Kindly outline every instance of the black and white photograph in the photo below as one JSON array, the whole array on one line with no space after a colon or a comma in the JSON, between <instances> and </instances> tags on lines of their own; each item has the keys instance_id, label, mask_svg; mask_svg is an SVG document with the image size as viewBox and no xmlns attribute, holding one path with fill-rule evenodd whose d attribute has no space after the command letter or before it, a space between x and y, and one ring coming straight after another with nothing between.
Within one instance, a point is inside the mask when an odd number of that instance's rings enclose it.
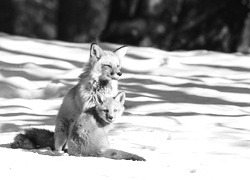
<instances>
[{"instance_id":1,"label":"black and white photograph","mask_svg":"<svg viewBox=\"0 0 250 180\"><path fill-rule=\"evenodd\" d=\"M0 173L0 179L5 180L89 179L98 180L205 180L250 180L250 152L250 0L0 0Z\"/></svg>"}]
</instances>

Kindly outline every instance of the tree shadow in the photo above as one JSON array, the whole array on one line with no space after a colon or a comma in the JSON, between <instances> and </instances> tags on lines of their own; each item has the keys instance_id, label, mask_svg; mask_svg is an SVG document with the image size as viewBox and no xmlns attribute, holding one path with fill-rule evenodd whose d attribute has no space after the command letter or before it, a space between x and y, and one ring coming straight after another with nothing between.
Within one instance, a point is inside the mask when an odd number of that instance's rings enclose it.
<instances>
[{"instance_id":1,"label":"tree shadow","mask_svg":"<svg viewBox=\"0 0 250 180\"><path fill-rule=\"evenodd\" d=\"M59 57L47 56L39 54L37 54L26 52L14 50L11 50L6 48L0 47L0 51L8 52L9 53L19 55L24 55L29 56L42 58L47 59L49 59L69 62L73 64L73 65L77 67L81 67L82 65L83 64L77 61L75 61L72 59L73 60L58 58Z\"/></svg>"},{"instance_id":2,"label":"tree shadow","mask_svg":"<svg viewBox=\"0 0 250 180\"><path fill-rule=\"evenodd\" d=\"M27 40L31 42L36 42L40 44L49 45L57 46L61 47L77 49L84 50L89 50L90 46L89 43L72 43L60 41L54 40L47 40L32 38L23 37L19 36L15 36L11 35L1 32L0 33L0 38L3 37L1 38L9 39L15 41L27 41Z\"/></svg>"},{"instance_id":3,"label":"tree shadow","mask_svg":"<svg viewBox=\"0 0 250 180\"><path fill-rule=\"evenodd\" d=\"M135 97L142 96L157 99L160 101L150 101L146 100L141 102L137 101L137 102L127 100L126 103L128 107L133 107L141 105L149 104L153 104L161 102L162 103L188 103L192 104L223 105L231 105L235 106L246 107L250 106L250 103L238 102L234 102L221 99L214 97L208 97L190 94L185 93L185 91L177 91L179 90L172 91L168 91L157 89L151 90L142 85L153 85L164 84L153 80L145 79L128 78L127 80L122 80L123 84L120 86L122 90L124 90L129 98L133 98ZM246 88L232 88L228 86L214 86L202 85L191 83L187 83L179 85L171 85L164 83L168 86L182 89L182 90L188 87L199 87L205 89L210 89L217 90L223 92L223 91L227 92L248 93L250 89ZM133 84L129 84L129 82L134 82ZM149 95L152 94L152 96Z\"/></svg>"},{"instance_id":4,"label":"tree shadow","mask_svg":"<svg viewBox=\"0 0 250 180\"><path fill-rule=\"evenodd\" d=\"M18 132L22 130L27 127L38 126L54 126L55 124L55 120L56 116L54 115L41 115L37 114L21 113L7 113L9 114L5 114L1 117L11 117L11 119L3 122L0 125L0 131L1 133L14 132ZM25 119L21 116L30 116L30 118L27 118ZM16 121L20 121L21 123L20 122L17 126ZM37 118L37 117L41 117L42 118ZM34 119L32 118L33 116L34 118Z\"/></svg>"},{"instance_id":5,"label":"tree shadow","mask_svg":"<svg viewBox=\"0 0 250 180\"><path fill-rule=\"evenodd\" d=\"M216 126L228 129L240 131L250 132L250 127L249 129L245 128L231 127L224 123L216 123Z\"/></svg>"},{"instance_id":6,"label":"tree shadow","mask_svg":"<svg viewBox=\"0 0 250 180\"><path fill-rule=\"evenodd\" d=\"M191 116L195 116L204 115L214 117L246 117L249 115L230 115L220 114L204 113L187 112L182 112L178 113L174 112L158 112L154 113L147 113L147 116L166 116L175 117L188 116L186 117Z\"/></svg>"},{"instance_id":7,"label":"tree shadow","mask_svg":"<svg viewBox=\"0 0 250 180\"><path fill-rule=\"evenodd\" d=\"M35 63L31 62L33 63L30 62L26 63L22 63L16 64L8 62L9 63L3 62L5 61L0 61L0 65L1 69L7 69L5 70L10 69L10 70L12 69L16 70L17 69L26 69L24 68L28 65L33 65L38 67L42 67L48 69L55 69L64 70L68 70L68 68L66 68L60 67L54 64L42 64L40 65L39 63L39 65Z\"/></svg>"},{"instance_id":8,"label":"tree shadow","mask_svg":"<svg viewBox=\"0 0 250 180\"><path fill-rule=\"evenodd\" d=\"M203 67L207 67L217 69L228 69L233 71L244 72L250 72L250 68L241 67L231 66L214 65L210 65L198 64L187 64L187 66L192 66Z\"/></svg>"},{"instance_id":9,"label":"tree shadow","mask_svg":"<svg viewBox=\"0 0 250 180\"><path fill-rule=\"evenodd\" d=\"M189 83L185 83L180 85L176 85L173 87L187 88L192 87L196 87L205 89L209 89L216 90L222 92L237 93L248 94L250 92L250 88L240 87L224 86L219 86L209 85L201 84Z\"/></svg>"}]
</instances>

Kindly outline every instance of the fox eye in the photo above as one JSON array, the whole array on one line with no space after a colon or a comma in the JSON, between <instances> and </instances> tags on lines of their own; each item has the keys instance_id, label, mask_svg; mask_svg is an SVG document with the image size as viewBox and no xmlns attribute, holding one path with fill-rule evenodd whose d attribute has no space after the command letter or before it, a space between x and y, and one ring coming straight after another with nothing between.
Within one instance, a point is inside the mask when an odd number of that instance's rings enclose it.
<instances>
[{"instance_id":1,"label":"fox eye","mask_svg":"<svg viewBox=\"0 0 250 180\"><path fill-rule=\"evenodd\" d=\"M102 110L106 113L108 113L110 111L107 109Z\"/></svg>"},{"instance_id":2,"label":"fox eye","mask_svg":"<svg viewBox=\"0 0 250 180\"><path fill-rule=\"evenodd\" d=\"M115 109L114 108L114 112L117 112L119 110Z\"/></svg>"},{"instance_id":3,"label":"fox eye","mask_svg":"<svg viewBox=\"0 0 250 180\"><path fill-rule=\"evenodd\" d=\"M113 67L109 64L105 64L104 66L106 66L110 68L111 68Z\"/></svg>"}]
</instances>

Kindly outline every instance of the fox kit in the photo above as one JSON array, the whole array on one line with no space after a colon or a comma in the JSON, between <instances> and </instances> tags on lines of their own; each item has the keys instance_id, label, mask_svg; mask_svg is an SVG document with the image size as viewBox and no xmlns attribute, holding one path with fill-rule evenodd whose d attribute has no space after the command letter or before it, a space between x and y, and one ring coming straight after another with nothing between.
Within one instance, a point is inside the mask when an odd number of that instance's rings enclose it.
<instances>
[{"instance_id":1,"label":"fox kit","mask_svg":"<svg viewBox=\"0 0 250 180\"><path fill-rule=\"evenodd\" d=\"M68 154L76 156L83 156L104 157L114 159L120 159L141 161L145 161L144 158L134 154L115 149L111 149L108 140L107 133L110 128L111 123L121 116L124 110L125 94L124 92L121 92L114 97L109 97L105 98L102 94L98 92L96 98L97 106L90 108L83 113L71 124L69 132L68 145ZM50 131L42 129L37 129L36 128L25 130L25 134L20 134L15 137L15 141L11 145L12 148L16 148L33 149L50 147L53 151L54 147L54 139L53 137L54 133Z\"/></svg>"},{"instance_id":2,"label":"fox kit","mask_svg":"<svg viewBox=\"0 0 250 180\"><path fill-rule=\"evenodd\" d=\"M88 64L85 66L84 71L80 76L79 83L68 92L64 99L56 119L55 136L55 150L62 151L66 145L69 135L69 129L72 123L79 119L84 115L85 111L90 109L96 105L96 93L102 93L106 97L110 97L115 96L118 92L118 78L122 75L121 68L121 60L125 55L127 51L127 47L123 46L119 48L112 52L103 50L96 44L92 44L90 50L90 58Z\"/></svg>"},{"instance_id":3,"label":"fox kit","mask_svg":"<svg viewBox=\"0 0 250 180\"><path fill-rule=\"evenodd\" d=\"M68 146L68 154L76 156L85 156L104 157L114 159L120 159L133 160L144 161L145 159L137 155L122 151L113 149L110 149L107 133L110 125L117 117L121 116L124 110L125 94L124 92L120 92L116 97L112 98L106 98L101 94L97 92L97 106L89 109L83 113L81 115L71 126L69 135Z\"/></svg>"}]
</instances>

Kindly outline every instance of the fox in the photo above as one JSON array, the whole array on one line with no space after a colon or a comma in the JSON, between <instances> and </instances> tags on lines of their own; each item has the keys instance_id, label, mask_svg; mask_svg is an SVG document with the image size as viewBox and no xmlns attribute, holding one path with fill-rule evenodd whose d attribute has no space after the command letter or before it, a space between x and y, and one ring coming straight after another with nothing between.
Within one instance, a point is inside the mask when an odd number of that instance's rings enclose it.
<instances>
[{"instance_id":1,"label":"fox","mask_svg":"<svg viewBox=\"0 0 250 180\"><path fill-rule=\"evenodd\" d=\"M76 120L72 125L70 129L68 144L68 154L76 156L85 156L102 157L114 159L118 160L123 159L128 160L145 161L144 158L134 154L115 149L111 149L109 143L108 139L107 134L110 129L111 124L119 117L121 116L124 110L125 94L124 92L119 92L114 98L110 97L106 98L101 94L97 92L97 106L89 109L83 113L81 117Z\"/></svg>"},{"instance_id":2,"label":"fox","mask_svg":"<svg viewBox=\"0 0 250 180\"><path fill-rule=\"evenodd\" d=\"M123 160L145 161L143 157L127 152L110 148L107 134L111 127L110 127L115 120L121 116L124 110L125 94L124 92L120 92L114 97L106 97L98 92L96 98L96 106L90 108L83 113L71 124L69 133L68 142L68 147L67 151L69 155L79 156L103 157L118 160ZM15 141L11 145L12 148L34 149L41 148L48 148L55 149L54 144L54 133L51 131L43 129L38 129L34 128L32 129L27 129L24 134L19 134L15 137Z\"/></svg>"},{"instance_id":3,"label":"fox","mask_svg":"<svg viewBox=\"0 0 250 180\"><path fill-rule=\"evenodd\" d=\"M90 48L90 53L89 62L85 65L83 73L79 76L79 80L78 84L69 91L64 98L56 118L54 140L55 138L55 151L62 152L67 146L68 139L69 135L69 129L72 123L73 123L78 119L88 110L94 107L96 104L97 93L102 93L106 97L111 97L115 96L118 92L118 80L122 74L121 69L121 62L127 52L128 46L122 46L114 51L110 51L104 50L97 44L93 43Z\"/></svg>"}]
</instances>

